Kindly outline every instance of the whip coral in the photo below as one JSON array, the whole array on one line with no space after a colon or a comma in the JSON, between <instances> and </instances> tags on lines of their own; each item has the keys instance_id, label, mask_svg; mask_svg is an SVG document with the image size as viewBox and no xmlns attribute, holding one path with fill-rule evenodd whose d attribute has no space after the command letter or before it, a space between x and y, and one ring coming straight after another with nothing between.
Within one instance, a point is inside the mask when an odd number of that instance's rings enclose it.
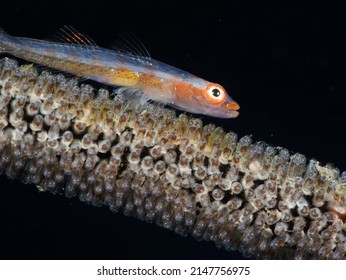
<instances>
[{"instance_id":1,"label":"whip coral","mask_svg":"<svg viewBox=\"0 0 346 280\"><path fill-rule=\"evenodd\" d=\"M218 246L230 250L240 250L246 257L284 259L344 259L346 251L345 218L346 206L346 175L331 165L321 166L318 161L306 159L301 153L294 154L283 148L273 147L263 142L253 142L249 135L238 139L236 134L210 124L204 125L200 119L181 114L177 117L174 111L152 104L139 104L134 100L123 100L104 89L96 91L89 85L78 85L77 81L45 72L38 74L34 67L26 65L18 66L15 60L3 59L0 63L0 171L11 178L20 178L23 182L37 185L40 190L52 193L63 193L68 197L78 196L80 200L96 206L108 206L112 212L120 211L148 222L152 222L183 235L191 235L198 239L213 241Z\"/></svg>"}]
</instances>

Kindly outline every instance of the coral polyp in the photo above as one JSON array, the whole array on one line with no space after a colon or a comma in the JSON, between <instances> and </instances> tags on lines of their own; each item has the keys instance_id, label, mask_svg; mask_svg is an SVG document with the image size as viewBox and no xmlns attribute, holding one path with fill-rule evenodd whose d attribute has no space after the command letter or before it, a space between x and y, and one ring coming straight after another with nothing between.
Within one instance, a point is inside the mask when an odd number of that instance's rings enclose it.
<instances>
[{"instance_id":1,"label":"coral polyp","mask_svg":"<svg viewBox=\"0 0 346 280\"><path fill-rule=\"evenodd\" d=\"M126 215L130 215L175 231L180 234L211 241L227 250L240 250L245 256L255 258L290 259L345 259L346 249L345 204L346 174L331 165L323 166L316 160L309 160L300 153L294 154L283 148L271 146L263 142L254 142L248 135L238 139L237 135L212 124L203 125L202 120L182 114L177 117L175 111L152 104L139 104L134 100L126 100L112 95L105 89L96 90L88 85L78 85L78 81L45 72L38 74L34 67L26 65L19 66L15 60L3 59L0 63L0 172L11 178L19 178L26 183L37 185L40 190L52 193L63 193L69 198L78 196L80 200L95 206L107 206L114 212L122 211Z\"/></svg>"}]
</instances>

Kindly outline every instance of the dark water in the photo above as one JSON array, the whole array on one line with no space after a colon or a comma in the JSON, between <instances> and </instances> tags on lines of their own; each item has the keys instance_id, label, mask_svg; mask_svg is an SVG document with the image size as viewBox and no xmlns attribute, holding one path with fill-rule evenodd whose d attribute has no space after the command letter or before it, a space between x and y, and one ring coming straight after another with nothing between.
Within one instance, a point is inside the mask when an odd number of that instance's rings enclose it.
<instances>
[{"instance_id":1,"label":"dark water","mask_svg":"<svg viewBox=\"0 0 346 280\"><path fill-rule=\"evenodd\" d=\"M130 1L126 4L119 1L47 1L40 3L29 1L3 1L0 5L0 26L13 35L37 38L47 38L62 25L69 24L87 33L101 46L110 46L116 35L123 31L131 31L141 38L154 58L183 69L209 80L222 84L241 107L238 119L226 121L204 118L206 122L213 122L241 135L252 134L253 138L303 153L310 158L318 158L322 163L332 162L342 170L346 170L345 126L346 74L345 59L346 39L345 22L341 7L327 7L251 6L241 7L229 1L214 1L204 5L200 2L166 1ZM192 237L182 238L174 233L120 214L114 215L104 208L96 208L80 203L77 199L69 200L64 197L38 193L34 186L23 185L2 176L0 183L1 259L187 259L241 259L240 253L216 249L212 243L195 241Z\"/></svg>"}]
</instances>

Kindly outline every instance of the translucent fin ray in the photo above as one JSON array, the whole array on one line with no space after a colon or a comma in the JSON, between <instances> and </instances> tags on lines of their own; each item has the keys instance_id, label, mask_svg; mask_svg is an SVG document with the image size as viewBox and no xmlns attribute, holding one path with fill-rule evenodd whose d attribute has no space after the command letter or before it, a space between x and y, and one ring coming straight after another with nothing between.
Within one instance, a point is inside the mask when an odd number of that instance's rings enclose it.
<instances>
[{"instance_id":1,"label":"translucent fin ray","mask_svg":"<svg viewBox=\"0 0 346 280\"><path fill-rule=\"evenodd\" d=\"M144 45L139 39L137 36L132 33L126 32L127 33L123 32L119 34L119 38L123 40L123 44L129 48L134 54L147 58L151 58L149 51L148 51Z\"/></svg>"},{"instance_id":2,"label":"translucent fin ray","mask_svg":"<svg viewBox=\"0 0 346 280\"><path fill-rule=\"evenodd\" d=\"M125 103L130 100L136 100L136 104L141 105L143 105L149 102L150 101L149 99L140 89L136 88L118 87L113 90L112 96L114 96L114 98L119 98L125 102Z\"/></svg>"},{"instance_id":3,"label":"translucent fin ray","mask_svg":"<svg viewBox=\"0 0 346 280\"><path fill-rule=\"evenodd\" d=\"M89 46L94 47L98 47L94 40L92 39L87 35L77 30L71 26L66 25L62 27L61 27L55 36L54 35L55 40L60 42L74 44Z\"/></svg>"},{"instance_id":4,"label":"translucent fin ray","mask_svg":"<svg viewBox=\"0 0 346 280\"><path fill-rule=\"evenodd\" d=\"M151 57L149 52L144 45L138 38L137 36L132 33L126 32L122 32L115 41L113 46L112 49L121 52L135 56L142 61L148 64L151 64Z\"/></svg>"}]
</instances>

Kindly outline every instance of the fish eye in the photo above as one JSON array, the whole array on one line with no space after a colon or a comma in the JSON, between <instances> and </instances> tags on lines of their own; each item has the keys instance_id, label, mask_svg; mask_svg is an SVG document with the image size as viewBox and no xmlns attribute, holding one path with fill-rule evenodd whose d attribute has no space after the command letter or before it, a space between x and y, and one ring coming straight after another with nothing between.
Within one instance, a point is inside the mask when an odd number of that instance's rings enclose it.
<instances>
[{"instance_id":1,"label":"fish eye","mask_svg":"<svg viewBox=\"0 0 346 280\"><path fill-rule=\"evenodd\" d=\"M221 94L220 90L216 88L214 88L213 90L212 88L212 93L215 98L218 98Z\"/></svg>"},{"instance_id":2,"label":"fish eye","mask_svg":"<svg viewBox=\"0 0 346 280\"><path fill-rule=\"evenodd\" d=\"M221 103L225 101L227 96L226 91L219 85L215 84L211 84L207 86L206 91L206 96L207 98L211 103L216 105Z\"/></svg>"}]
</instances>

